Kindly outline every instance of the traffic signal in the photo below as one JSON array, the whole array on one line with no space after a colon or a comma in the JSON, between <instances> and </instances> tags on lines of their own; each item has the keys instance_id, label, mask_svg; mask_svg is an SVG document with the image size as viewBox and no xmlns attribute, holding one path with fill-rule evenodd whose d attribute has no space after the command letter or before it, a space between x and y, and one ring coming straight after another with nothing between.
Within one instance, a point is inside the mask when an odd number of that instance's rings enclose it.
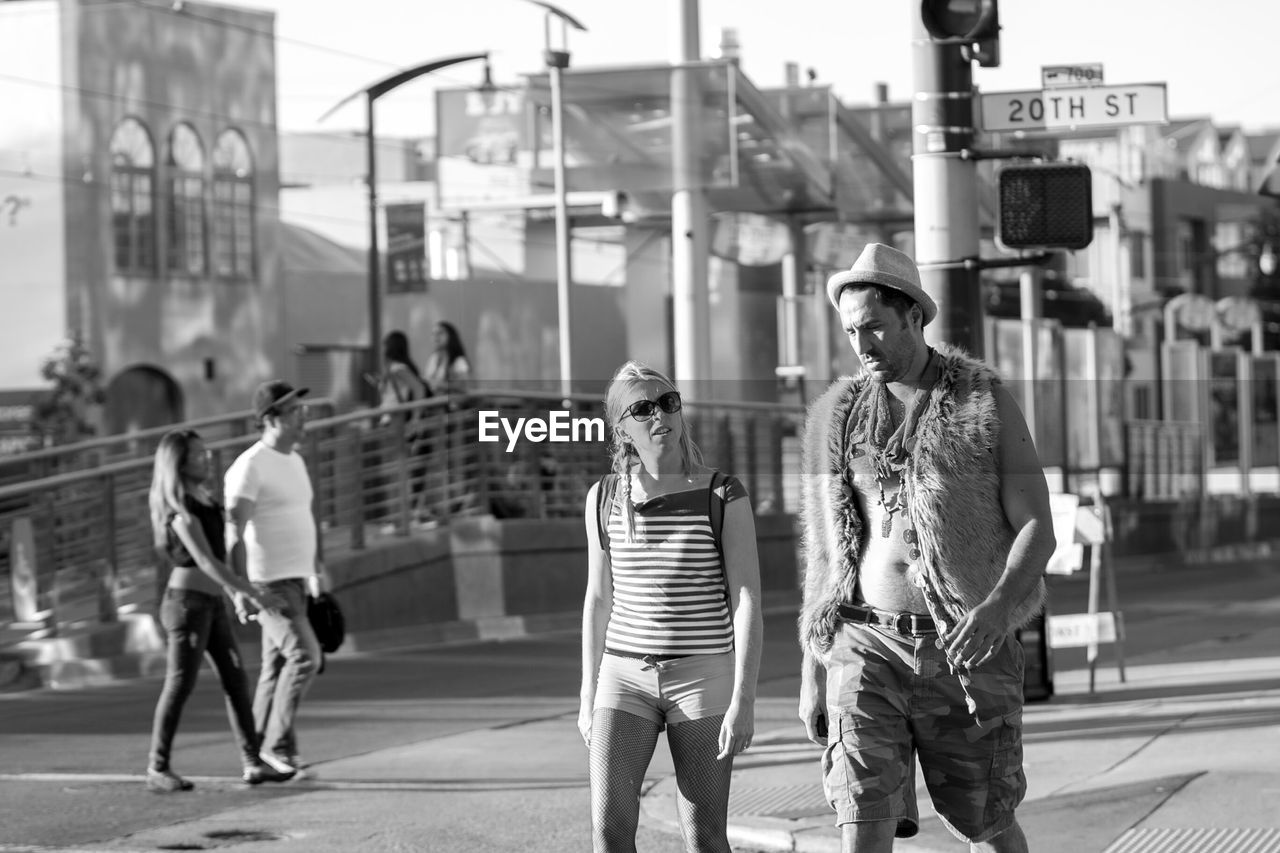
<instances>
[{"instance_id":1,"label":"traffic signal","mask_svg":"<svg viewBox=\"0 0 1280 853\"><path fill-rule=\"evenodd\" d=\"M1081 249L1089 245L1093 237L1092 180L1089 167L1083 164L1065 163L1038 163L1003 167L998 174L998 240L1004 247L1012 249L1044 248Z\"/></svg>"},{"instance_id":2,"label":"traffic signal","mask_svg":"<svg viewBox=\"0 0 1280 853\"><path fill-rule=\"evenodd\" d=\"M999 67L999 25L997 0L922 0L921 9L923 23L932 40L941 43L964 45L968 53L967 59L976 59L981 67Z\"/></svg>"}]
</instances>

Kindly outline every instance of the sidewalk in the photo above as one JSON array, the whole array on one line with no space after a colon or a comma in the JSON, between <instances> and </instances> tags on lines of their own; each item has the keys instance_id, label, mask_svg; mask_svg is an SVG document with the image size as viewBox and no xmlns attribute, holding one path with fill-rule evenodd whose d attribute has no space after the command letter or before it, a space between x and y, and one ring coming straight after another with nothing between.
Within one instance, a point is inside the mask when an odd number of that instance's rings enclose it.
<instances>
[{"instance_id":1,"label":"sidewalk","mask_svg":"<svg viewBox=\"0 0 1280 853\"><path fill-rule=\"evenodd\" d=\"M1279 627L1253 635L1235 647L1184 647L1173 661L1152 654L1126 668L1127 683L1120 684L1115 666L1099 666L1095 694L1088 693L1088 670L1057 671L1054 699L1026 705L1024 747L1029 792L1017 815L1036 853L1154 853L1158 851L1268 853L1280 851L1280 647ZM806 741L797 724L760 732L752 749L737 762L730 805L730 843L749 849L839 853L841 840L821 788L819 763L821 748ZM919 835L896 842L897 853L954 853L968 849L951 835L932 812L926 789L917 787L921 818ZM667 778L651 789L642 801L646 816L674 829L677 825L674 778Z\"/></svg>"}]
</instances>

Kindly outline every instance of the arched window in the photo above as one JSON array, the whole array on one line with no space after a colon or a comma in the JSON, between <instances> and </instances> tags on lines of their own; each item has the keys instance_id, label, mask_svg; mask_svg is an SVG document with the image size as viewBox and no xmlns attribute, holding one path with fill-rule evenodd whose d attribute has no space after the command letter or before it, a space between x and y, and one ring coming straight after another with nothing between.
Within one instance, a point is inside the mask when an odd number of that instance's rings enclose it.
<instances>
[{"instance_id":1,"label":"arched window","mask_svg":"<svg viewBox=\"0 0 1280 853\"><path fill-rule=\"evenodd\" d=\"M168 164L170 170L168 223L168 271L173 274L198 276L206 273L204 187L205 182L204 173L205 157L203 145L194 129L189 124L178 124L172 132L169 141Z\"/></svg>"},{"instance_id":2,"label":"arched window","mask_svg":"<svg viewBox=\"0 0 1280 853\"><path fill-rule=\"evenodd\" d=\"M154 181L155 163L154 146L146 128L134 118L126 118L116 128L109 143L112 168L110 183L113 237L113 262L116 273L127 275L154 275L156 270L156 225L154 213Z\"/></svg>"},{"instance_id":3,"label":"arched window","mask_svg":"<svg viewBox=\"0 0 1280 853\"><path fill-rule=\"evenodd\" d=\"M236 130L226 130L218 137L212 154L213 176L213 267L217 277L247 279L253 277L254 261L254 194L252 157L244 136Z\"/></svg>"}]
</instances>

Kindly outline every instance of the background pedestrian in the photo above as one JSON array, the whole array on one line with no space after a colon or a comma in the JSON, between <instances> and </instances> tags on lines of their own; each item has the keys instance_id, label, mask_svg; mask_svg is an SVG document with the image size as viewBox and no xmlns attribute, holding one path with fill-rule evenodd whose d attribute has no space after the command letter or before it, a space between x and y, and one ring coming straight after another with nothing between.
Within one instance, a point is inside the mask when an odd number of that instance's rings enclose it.
<instances>
[{"instance_id":1,"label":"background pedestrian","mask_svg":"<svg viewBox=\"0 0 1280 853\"><path fill-rule=\"evenodd\" d=\"M171 568L160 606L160 619L167 636L166 678L155 709L146 785L156 792L187 791L195 786L171 769L172 746L185 704L197 682L203 657L207 653L218 674L225 697L231 727L241 751L244 781L250 784L284 781L292 777L263 764L259 757L259 739L254 722L247 675L226 607L225 591L236 592L261 611L276 611L285 603L271 591L258 591L226 565L223 510L208 487L211 470L209 455L199 434L191 430L174 430L162 436L155 453L149 508L155 549Z\"/></svg>"},{"instance_id":2,"label":"background pedestrian","mask_svg":"<svg viewBox=\"0 0 1280 853\"><path fill-rule=\"evenodd\" d=\"M411 357L407 335L395 329L383 338L384 371L378 382L381 405L385 408L422 400L433 395L432 389L422 376L417 365ZM411 512L414 523L425 524L432 521L432 514L426 505L427 478L429 463L428 458L431 448L427 435L429 431L429 419L421 407L400 414L404 424L405 451L408 458L407 474L410 480ZM385 426L392 423L392 414L387 412L379 422Z\"/></svg>"},{"instance_id":3,"label":"background pedestrian","mask_svg":"<svg viewBox=\"0 0 1280 853\"><path fill-rule=\"evenodd\" d=\"M306 466L297 448L303 436L305 411L300 399L309 391L277 379L261 384L254 393L253 406L262 437L236 459L225 474L225 498L230 519L228 551L236 571L245 574L260 593L271 592L283 599L282 607L258 613L262 642L262 663L253 705L255 723L262 742L261 759L281 772L301 772L308 767L298 753L295 725L298 708L319 667L321 650L307 616L307 596L327 591L330 582L318 557L317 529L312 512L313 490ZM237 596L237 611L243 621L247 616L242 596Z\"/></svg>"},{"instance_id":4,"label":"background pedestrian","mask_svg":"<svg viewBox=\"0 0 1280 853\"><path fill-rule=\"evenodd\" d=\"M470 388L472 372L461 338L455 326L447 321L441 321L436 324L434 335L435 347L428 359L426 370L426 380L435 393L454 395L466 393Z\"/></svg>"}]
</instances>

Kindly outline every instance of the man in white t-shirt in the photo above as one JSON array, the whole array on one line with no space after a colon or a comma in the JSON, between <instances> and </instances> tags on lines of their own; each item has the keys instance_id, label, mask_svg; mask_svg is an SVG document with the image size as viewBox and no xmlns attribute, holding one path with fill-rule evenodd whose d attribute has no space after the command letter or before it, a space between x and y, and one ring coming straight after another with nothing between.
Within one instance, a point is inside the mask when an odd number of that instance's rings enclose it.
<instances>
[{"instance_id":1,"label":"man in white t-shirt","mask_svg":"<svg viewBox=\"0 0 1280 853\"><path fill-rule=\"evenodd\" d=\"M269 590L287 602L280 610L261 610L257 615L262 637L262 664L253 705L263 761L282 772L293 771L300 776L305 767L298 754L294 723L298 707L318 669L322 652L307 615L308 594L316 597L327 588L326 574L318 558L317 530L312 512L313 491L305 463L296 449L302 438L305 413L301 399L308 391L277 379L261 384L254 393L253 406L262 437L235 460L225 475L224 488L228 519L227 544L232 567L262 591ZM237 596L236 609L242 620L246 619L245 602Z\"/></svg>"}]
</instances>

